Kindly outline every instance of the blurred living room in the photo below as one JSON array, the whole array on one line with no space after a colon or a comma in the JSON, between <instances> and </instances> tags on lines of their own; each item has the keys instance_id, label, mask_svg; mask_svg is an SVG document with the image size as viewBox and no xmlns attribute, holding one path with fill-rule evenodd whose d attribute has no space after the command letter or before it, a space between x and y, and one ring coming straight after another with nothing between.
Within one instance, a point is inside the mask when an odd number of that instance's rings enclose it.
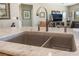
<instances>
[{"instance_id":1,"label":"blurred living room","mask_svg":"<svg viewBox=\"0 0 79 59\"><path fill-rule=\"evenodd\" d=\"M77 2L71 3L71 1L65 2L67 3L60 1L62 2L56 3L56 1L52 2L51 1L43 2L42 0L42 3L38 1L38 3L35 1L33 1L31 0L31 3L26 1L20 1L4 2L0 2L0 56L79 56L79 3Z\"/></svg>"}]
</instances>

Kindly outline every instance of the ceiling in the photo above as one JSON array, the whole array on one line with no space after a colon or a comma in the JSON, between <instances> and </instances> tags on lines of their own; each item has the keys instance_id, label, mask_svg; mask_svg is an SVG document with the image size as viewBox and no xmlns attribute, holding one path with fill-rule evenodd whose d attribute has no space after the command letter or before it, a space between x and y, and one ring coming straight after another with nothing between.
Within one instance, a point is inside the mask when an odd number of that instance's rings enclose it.
<instances>
[{"instance_id":1,"label":"ceiling","mask_svg":"<svg viewBox=\"0 0 79 59\"><path fill-rule=\"evenodd\" d=\"M66 6L70 6L78 3L59 3L62 5Z\"/></svg>"},{"instance_id":2,"label":"ceiling","mask_svg":"<svg viewBox=\"0 0 79 59\"><path fill-rule=\"evenodd\" d=\"M47 3L50 5L54 5L65 6L70 6L76 4L78 3Z\"/></svg>"},{"instance_id":3,"label":"ceiling","mask_svg":"<svg viewBox=\"0 0 79 59\"><path fill-rule=\"evenodd\" d=\"M44 4L52 6L52 5L55 6L53 5L58 6L69 6L77 4L78 3L38 3L40 4ZM31 5L35 4L39 4L37 3L28 3L26 4L31 4Z\"/></svg>"}]
</instances>

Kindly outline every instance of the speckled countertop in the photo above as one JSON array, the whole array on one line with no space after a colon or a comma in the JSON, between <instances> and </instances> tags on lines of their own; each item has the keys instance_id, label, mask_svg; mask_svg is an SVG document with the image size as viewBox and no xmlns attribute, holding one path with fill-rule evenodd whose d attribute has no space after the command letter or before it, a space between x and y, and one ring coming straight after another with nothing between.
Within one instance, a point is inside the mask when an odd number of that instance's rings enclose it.
<instances>
[{"instance_id":1,"label":"speckled countertop","mask_svg":"<svg viewBox=\"0 0 79 59\"><path fill-rule=\"evenodd\" d=\"M0 43L0 45L1 49L0 47L0 52L12 55L19 56L19 55L24 56L46 56L51 55L55 56L53 55L58 56L63 56L63 55L65 56L68 55L66 56L71 55L79 55L79 46L77 43L77 51L73 52L70 52L58 50L45 48L34 46L27 45L16 43L9 42L5 42L1 40ZM24 27L26 28L10 28L4 29L0 29L0 38L6 37L12 35L16 35L14 34L20 33L26 31L37 31L37 28L31 27L26 27L28 28ZM63 28L57 29L58 28L53 28L48 30L51 30L47 32L51 32L50 33L52 32L59 33L65 33L65 32L63 30ZM73 34L73 30L72 29L68 29L68 32L67 30L66 34ZM46 32L45 29L46 28L41 28L41 31L38 32Z\"/></svg>"},{"instance_id":2,"label":"speckled countertop","mask_svg":"<svg viewBox=\"0 0 79 59\"><path fill-rule=\"evenodd\" d=\"M16 56L50 56L48 55L57 56L68 56L77 55L75 56L79 55L79 49L78 47L76 52L70 52L58 50L45 48L33 46L21 44L17 43L13 43L9 42L0 41L0 45L1 49L0 47L0 52L5 53Z\"/></svg>"}]
</instances>

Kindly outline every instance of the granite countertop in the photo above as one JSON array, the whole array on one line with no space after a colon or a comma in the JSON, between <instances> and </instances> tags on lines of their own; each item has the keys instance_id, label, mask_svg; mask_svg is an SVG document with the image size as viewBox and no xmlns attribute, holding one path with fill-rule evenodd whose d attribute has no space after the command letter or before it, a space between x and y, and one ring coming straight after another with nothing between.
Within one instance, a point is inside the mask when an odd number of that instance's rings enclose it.
<instances>
[{"instance_id":1,"label":"granite countertop","mask_svg":"<svg viewBox=\"0 0 79 59\"><path fill-rule=\"evenodd\" d=\"M0 48L1 46L0 51L0 52L12 55L16 55L17 56L21 55L22 57L22 55L29 56L34 56L32 55L36 56L40 55L39 56L41 55L43 56L52 55L57 55L55 56L59 55L57 56L62 55L60 56L65 55L65 56L68 55L79 55L79 46L77 43L77 51L73 52L61 51L62 50L51 49L39 47L35 46L27 45L16 43L9 42L5 42L1 40L0 43ZM36 27L26 27L22 28L9 28L5 29L4 27L4 29L0 29L0 38L3 38L8 36L17 34L21 33L25 31L36 31L37 32L38 31ZM64 33L63 28L49 28L50 31L47 32L54 33L60 33L69 34L73 34L73 29L69 29L69 27L66 33L65 31ZM44 27L42 28L41 29L39 32L46 32Z\"/></svg>"},{"instance_id":2,"label":"granite countertop","mask_svg":"<svg viewBox=\"0 0 79 59\"><path fill-rule=\"evenodd\" d=\"M13 43L9 42L0 41L0 45L1 49L0 47L0 52L11 55L16 56L73 56L71 55L79 56L79 45L76 52L72 52L64 51L53 49L44 48L35 46L27 45L17 43Z\"/></svg>"}]
</instances>

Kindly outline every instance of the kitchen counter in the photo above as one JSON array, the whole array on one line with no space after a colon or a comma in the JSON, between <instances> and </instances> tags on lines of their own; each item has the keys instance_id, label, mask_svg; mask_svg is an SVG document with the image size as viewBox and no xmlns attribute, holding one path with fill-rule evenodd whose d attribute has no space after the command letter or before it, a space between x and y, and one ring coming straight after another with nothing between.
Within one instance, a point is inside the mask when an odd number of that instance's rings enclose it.
<instances>
[{"instance_id":1,"label":"kitchen counter","mask_svg":"<svg viewBox=\"0 0 79 59\"><path fill-rule=\"evenodd\" d=\"M0 52L10 55L17 56L69 56L76 55L77 56L78 55L79 57L79 47L78 45L77 51L73 52L70 52L58 50L45 48L34 46L26 45L17 43L13 43L9 42L0 41L0 45L1 49L0 47Z\"/></svg>"},{"instance_id":2,"label":"kitchen counter","mask_svg":"<svg viewBox=\"0 0 79 59\"><path fill-rule=\"evenodd\" d=\"M21 33L25 31L29 31L32 32L30 31L39 32L45 32L47 33L47 32L52 33L58 33L69 34L73 34L73 29L67 28L67 32L64 32L64 28L53 28L49 27L49 31L46 32L46 30L46 28L45 27L41 27L40 30L41 31L38 31L38 28L36 27L24 27L20 28L12 27L14 28L9 27L11 28L4 28L0 29L0 40L3 41L2 38L6 38L6 37L10 36Z\"/></svg>"},{"instance_id":3,"label":"kitchen counter","mask_svg":"<svg viewBox=\"0 0 79 59\"><path fill-rule=\"evenodd\" d=\"M35 55L36 56L40 55L44 56L51 55L57 55L55 56L60 55L62 55L60 56L65 55L65 56L68 55L79 55L79 45L77 45L77 51L73 52L70 52L58 50L45 48L34 46L27 45L16 43L8 42L4 42L2 39L0 42L0 48L1 46L0 51L1 53L5 53L6 54L19 56L19 55L23 56L21 55L27 56L31 56ZM5 29L4 27L4 29L0 29L0 38L2 38L13 35L21 33L25 31L33 31L37 32L38 31L36 27L25 27L23 28L9 28ZM65 33L63 28L49 28L49 31L47 32L54 33L58 33L69 34L73 34L73 29L69 29L68 27L67 33L66 31ZM42 28L41 29L39 32L46 32L44 27Z\"/></svg>"},{"instance_id":4,"label":"kitchen counter","mask_svg":"<svg viewBox=\"0 0 79 59\"><path fill-rule=\"evenodd\" d=\"M26 27L20 28L12 27L14 28L9 27L11 28L4 28L0 29L0 41L2 37L3 38L17 34L21 33L25 31L31 31L38 32L46 32L46 27L45 29L45 27L42 27L41 26L40 31L38 31L38 28L36 27ZM51 28L50 26L49 31L47 31L47 32L52 33L58 33L69 34L73 34L73 30L69 28L67 28L67 32L64 32L64 28Z\"/></svg>"},{"instance_id":5,"label":"kitchen counter","mask_svg":"<svg viewBox=\"0 0 79 59\"><path fill-rule=\"evenodd\" d=\"M28 27L18 28L15 27L11 28L1 28L0 31L0 37L6 35L8 35L20 33L25 31L29 31L41 32L46 32L46 27L45 29L45 27L41 27L40 30L41 31L38 31L38 28L36 27ZM49 31L47 31L47 32L54 33L59 33L72 34L73 32L73 30L69 28L67 28L67 32L64 32L64 28L51 28L50 26Z\"/></svg>"}]
</instances>

